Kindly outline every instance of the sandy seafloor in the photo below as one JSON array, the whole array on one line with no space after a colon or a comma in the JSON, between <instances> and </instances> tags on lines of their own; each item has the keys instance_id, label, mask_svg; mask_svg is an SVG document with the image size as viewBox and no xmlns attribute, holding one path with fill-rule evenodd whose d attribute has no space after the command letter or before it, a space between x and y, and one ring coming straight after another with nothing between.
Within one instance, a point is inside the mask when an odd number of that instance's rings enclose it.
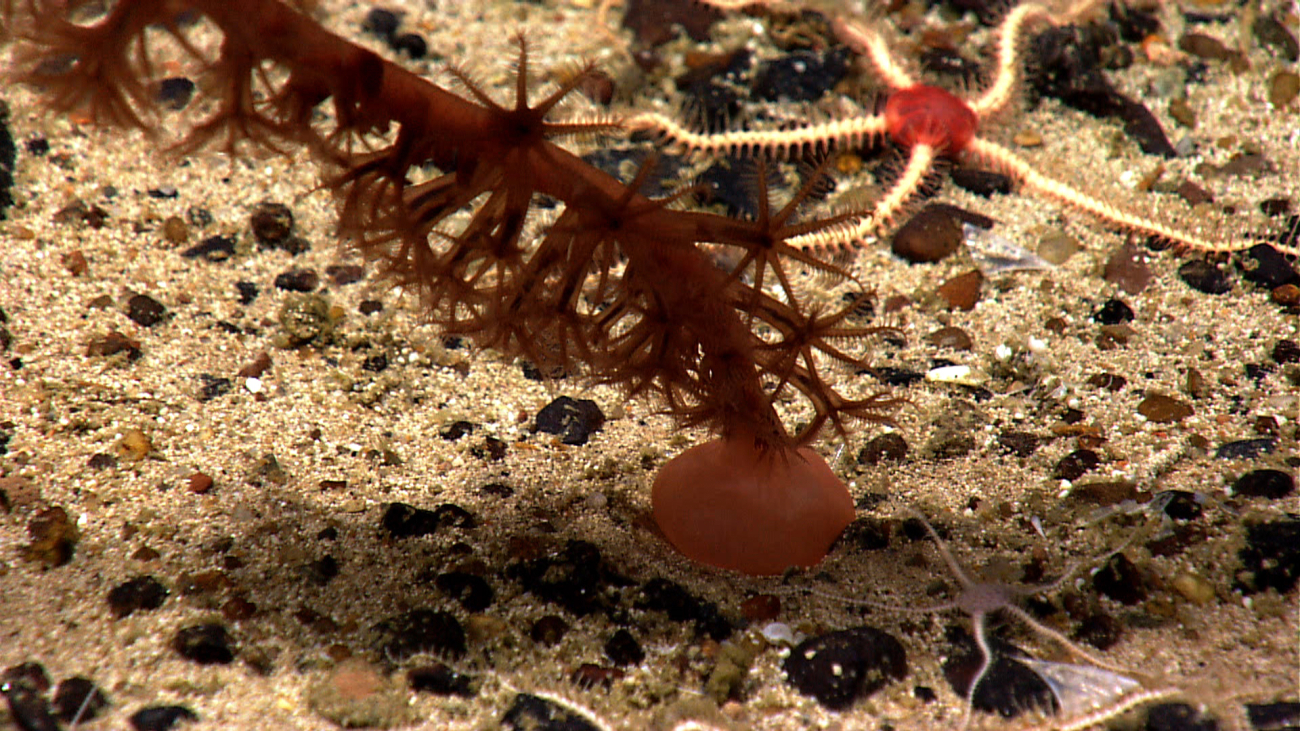
<instances>
[{"instance_id":1,"label":"sandy seafloor","mask_svg":"<svg viewBox=\"0 0 1300 731\"><path fill-rule=\"evenodd\" d=\"M577 618L522 592L502 571L526 546L544 554L576 538L595 544L611 567L638 581L665 577L738 619L744 598L778 590L779 580L737 576L695 565L674 554L646 527L654 466L707 435L680 433L650 405L568 379L548 386L522 377L520 366L492 351L444 351L411 302L374 280L322 290L343 313L335 342L292 350L276 348L279 272L360 261L335 243L333 203L308 158L159 157L155 142L43 115L28 90L4 90L20 151L12 210L1 225L0 300L13 341L0 366L0 429L10 436L0 467L12 507L0 515L0 667L40 661L54 679L89 676L112 698L112 708L85 728L124 728L127 715L149 704L177 703L201 716L191 729L330 728L307 699L345 653L402 674L370 650L370 627L415 606L449 610L474 631L458 667L476 677L477 695L468 699L399 692L413 728L492 728L520 690L550 693L586 706L615 728L664 727L691 708L713 724L735 728L953 728L962 722L962 701L942 678L946 628L967 619L863 609L820 596L781 593L780 621L808 635L870 623L903 640L911 673L842 713L826 710L784 682L784 650L743 629L729 641L760 648L737 697L720 706L701 693L718 648L658 611L629 613L647 658L608 688L585 690L567 679L581 663L609 663L600 648L616 628L603 614ZM923 371L943 357L986 374L987 401L954 384L924 382L907 387L897 429L913 447L909 460L871 468L851 459L882 427L862 427L847 444L819 445L858 496L881 495L862 516L898 519L911 505L942 525L960 562L1014 580L1032 555L1050 578L1122 546L1152 587L1145 601L1129 607L1098 595L1086 571L1046 599L1095 602L1124 627L1120 642L1100 655L1155 688L1175 688L1225 726L1244 723L1242 702L1295 701L1300 691L1300 619L1296 593L1244 596L1233 585L1247 525L1300 513L1300 494L1277 500L1234 497L1228 487L1245 471L1267 468L1296 472L1298 410L1293 363L1253 380L1244 365L1267 363L1278 339L1300 340L1300 321L1239 276L1230 294L1195 292L1177 277L1178 256L1154 254L1152 284L1137 296L1120 293L1100 273L1123 236L1027 194L983 200L947 185L939 197L998 219L998 233L1032 249L1045 226L1062 228L1084 248L1055 270L994 275L974 311L950 311L933 294L938 283L974 267L968 253L934 265L905 265L878 244L853 265L882 296L906 295L913 304L886 320L907 334L907 346L876 345L875 362ZM1165 162L1167 179L1196 179L1255 226L1258 201L1281 197L1300 207L1296 106L1276 111L1266 101L1266 82L1284 63L1251 39L1247 72L1210 61L1207 83L1185 87L1199 126L1177 127L1150 81L1164 69L1143 59L1111 77L1122 90L1143 98L1175 140L1191 135L1197 154ZM495 90L510 82L510 29L524 28L533 42L533 69L545 70L588 56L608 64L620 84L630 73L625 57L594 29L592 2L494 2L407 4L407 23L445 57L460 59ZM1033 129L1045 142L1025 156L1135 208L1148 199L1130 188L1161 161L1138 152L1113 125L1048 102L988 133L998 139ZM1180 489L1203 496L1202 537L1171 555L1153 556L1145 542L1171 527L1162 514L1137 507L1121 516L1062 499L1071 486L1051 477L1052 466L1080 444L1073 436L1050 437L1068 407L1104 436L1101 467L1082 480L1133 480L1144 494ZM817 570L787 576L787 585L913 605L932 604L934 581L955 586L930 543L896 536L885 551L839 546ZM169 646L178 628L216 618L236 595L257 605L252 618L226 622L240 649L232 664L199 666ZM585 447L569 447L530 429L531 416L558 394L594 399L611 418ZM383 536L379 517L393 500L429 509L452 502L476 515L479 527L398 541ZM31 516L47 505L67 510L81 531L72 562L53 569L23 558ZM236 235L242 252L222 264L186 259L161 234L161 221L198 205L215 220L190 236ZM297 257L252 246L248 212L264 198L289 204L312 250ZM477 569L496 590L495 602L477 617L418 577L454 567ZM162 608L114 620L105 599L110 588L145 573L172 589ZM947 460L926 458L922 447L965 403L979 410L973 451ZM1127 345L1099 350L1093 311L1116 295L1136 312ZM1218 444L1254 437L1261 416L1279 424L1276 450L1252 460L1215 459ZM1221 164L1246 147L1264 153L1277 171L1259 176L1199 178L1199 163ZM1192 406L1195 414L1176 424L1148 424L1135 409L1146 391L1170 394ZM139 361L85 355L89 343L112 329L141 342ZM147 329L125 317L125 301L138 292L164 303L171 318ZM103 207L110 215L101 229L52 221L74 198ZM366 6L330 1L320 11L330 26L356 38ZM563 615L573 628L555 648L535 644L527 630L543 614ZM948 324L966 330L975 343L968 353L936 349L923 337ZM1008 429L1049 437L1027 458L1008 455L995 440ZM273 360L256 397L235 373L265 350ZM153 447L138 461L118 447L131 429L145 433ZM328 553L340 572L324 586L311 580L306 567ZM203 374L233 379L233 392L202 402ZM217 571L222 577L210 591L185 594L183 577ZM1044 659L1069 660L1049 644L1019 632L1011 636ZM761 20L740 19L717 29L714 40L742 38ZM500 462L474 455L489 434L510 445ZM1086 384L1102 370L1128 379L1117 394ZM439 433L458 418L479 425L473 435L451 442ZM1235 21L1206 29L1233 44L1250 34ZM236 281L255 281L262 292L247 308L237 302ZM1209 392L1196 399L1185 391L1189 367L1204 376ZM61 262L74 249L84 253L89 270L74 277ZM1213 588L1198 604L1174 587L1178 576L1201 588ZM273 454L286 479L258 477L257 462ZM22 144L37 135L49 140L49 154L34 158ZM390 365L381 374L362 369L364 359L383 352ZM871 380L843 372L847 392L870 391ZM216 481L205 495L187 489L195 471ZM362 316L357 305L370 297L384 300L383 314ZM1182 33L1180 14L1164 10L1168 37ZM113 468L88 466L96 453L119 456ZM514 488L508 499L481 490L489 482ZM158 199L145 192L167 185L179 195ZM916 685L936 691L931 703L914 696ZM303 608L331 620L304 624Z\"/></svg>"}]
</instances>

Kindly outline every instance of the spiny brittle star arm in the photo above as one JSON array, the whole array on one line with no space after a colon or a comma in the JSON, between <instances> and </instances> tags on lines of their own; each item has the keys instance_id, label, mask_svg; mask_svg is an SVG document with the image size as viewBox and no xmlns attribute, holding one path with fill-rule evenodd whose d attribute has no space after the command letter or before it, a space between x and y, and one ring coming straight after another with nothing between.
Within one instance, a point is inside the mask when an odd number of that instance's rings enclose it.
<instances>
[{"instance_id":1,"label":"spiny brittle star arm","mask_svg":"<svg viewBox=\"0 0 1300 731\"><path fill-rule=\"evenodd\" d=\"M649 131L658 135L670 145L691 153L711 156L726 155L760 155L778 158L787 158L801 152L824 153L834 148L849 148L866 146L886 133L885 119L879 115L827 121L792 130L744 130L711 134L695 132L665 114L646 112L627 118L622 125L629 131Z\"/></svg>"},{"instance_id":2,"label":"spiny brittle star arm","mask_svg":"<svg viewBox=\"0 0 1300 731\"><path fill-rule=\"evenodd\" d=\"M1180 248L1209 253L1225 253L1243 250L1262 241L1213 241L1171 227L1154 220L1130 213L1078 190L1074 187L1039 173L1026 161L1007 148L977 136L968 143L966 153L1017 179L1024 187L1099 218L1123 229L1164 239ZM1280 251L1288 254L1300 255L1300 247L1272 244Z\"/></svg>"}]
</instances>

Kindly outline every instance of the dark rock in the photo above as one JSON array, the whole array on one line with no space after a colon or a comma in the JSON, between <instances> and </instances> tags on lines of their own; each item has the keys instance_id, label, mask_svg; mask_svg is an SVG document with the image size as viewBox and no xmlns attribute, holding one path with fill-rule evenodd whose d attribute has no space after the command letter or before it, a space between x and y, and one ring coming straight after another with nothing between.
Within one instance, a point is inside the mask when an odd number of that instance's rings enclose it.
<instances>
[{"instance_id":1,"label":"dark rock","mask_svg":"<svg viewBox=\"0 0 1300 731\"><path fill-rule=\"evenodd\" d=\"M1104 271L1104 280L1118 286L1128 295L1136 295L1142 292L1150 283L1154 276L1147 261L1146 252L1132 243L1126 243L1107 260Z\"/></svg>"},{"instance_id":2,"label":"dark rock","mask_svg":"<svg viewBox=\"0 0 1300 731\"><path fill-rule=\"evenodd\" d=\"M1288 729L1300 728L1300 702L1294 701L1282 701L1269 703L1246 703L1247 716L1252 727L1257 731L1288 731Z\"/></svg>"},{"instance_id":3,"label":"dark rock","mask_svg":"<svg viewBox=\"0 0 1300 731\"><path fill-rule=\"evenodd\" d=\"M947 637L955 647L949 658L942 666L944 675L952 688L958 695L971 698L971 705L976 710L997 714L1004 718L1012 718L1028 711L1043 710L1054 713L1058 706L1056 699L1046 681L1031 669L1016 659L1023 652L997 637L989 637L989 644L993 655L991 663L972 694L970 688L985 660L982 652L972 637L965 630L954 627L947 630Z\"/></svg>"},{"instance_id":4,"label":"dark rock","mask_svg":"<svg viewBox=\"0 0 1300 731\"><path fill-rule=\"evenodd\" d=\"M136 294L129 298L127 305L127 317L136 323L144 327L151 327L163 321L168 315L166 307L148 295Z\"/></svg>"},{"instance_id":5,"label":"dark rock","mask_svg":"<svg viewBox=\"0 0 1300 731\"><path fill-rule=\"evenodd\" d=\"M239 297L240 304L246 306L250 304L256 299L259 294L259 288L256 283L245 281L240 281L235 284Z\"/></svg>"},{"instance_id":6,"label":"dark rock","mask_svg":"<svg viewBox=\"0 0 1300 731\"><path fill-rule=\"evenodd\" d=\"M448 425L439 435L444 439L450 441L455 441L466 435L470 434L474 431L475 425L469 421L459 420Z\"/></svg>"},{"instance_id":7,"label":"dark rock","mask_svg":"<svg viewBox=\"0 0 1300 731\"><path fill-rule=\"evenodd\" d=\"M1148 709L1144 731L1218 731L1220 727L1217 721L1212 717L1204 716L1193 706L1183 703L1166 703L1153 706Z\"/></svg>"},{"instance_id":8,"label":"dark rock","mask_svg":"<svg viewBox=\"0 0 1300 731\"><path fill-rule=\"evenodd\" d=\"M945 327L932 332L926 336L926 341L938 348L950 348L954 350L971 350L973 346L973 341L969 334L961 328L955 327Z\"/></svg>"},{"instance_id":9,"label":"dark rock","mask_svg":"<svg viewBox=\"0 0 1300 731\"><path fill-rule=\"evenodd\" d=\"M82 677L73 677L61 681L54 692L52 704L55 716L67 724L76 725L94 719L111 704L102 691L89 679Z\"/></svg>"},{"instance_id":10,"label":"dark rock","mask_svg":"<svg viewBox=\"0 0 1300 731\"><path fill-rule=\"evenodd\" d=\"M326 274L335 286L344 286L356 283L364 279L365 273L364 267L357 265L345 265L333 264L326 267Z\"/></svg>"},{"instance_id":11,"label":"dark rock","mask_svg":"<svg viewBox=\"0 0 1300 731\"><path fill-rule=\"evenodd\" d=\"M666 612L670 620L675 622L694 621L696 632L718 641L724 640L731 636L734 629L733 624L722 615L716 603L697 598L679 584L663 578L655 578L648 581L642 586L635 606L640 609Z\"/></svg>"},{"instance_id":12,"label":"dark rock","mask_svg":"<svg viewBox=\"0 0 1300 731\"><path fill-rule=\"evenodd\" d=\"M235 255L237 242L234 237L216 235L207 238L179 253L183 258L192 259L201 258L211 262L218 262L227 260Z\"/></svg>"},{"instance_id":13,"label":"dark rock","mask_svg":"<svg viewBox=\"0 0 1300 731\"><path fill-rule=\"evenodd\" d=\"M588 399L576 400L566 396L560 396L538 412L534 422L534 429L539 432L560 435L562 443L576 446L586 444L591 433L601 430L605 419L603 413L594 401Z\"/></svg>"},{"instance_id":14,"label":"dark rock","mask_svg":"<svg viewBox=\"0 0 1300 731\"><path fill-rule=\"evenodd\" d=\"M1232 283L1226 272L1205 260L1192 260L1186 262L1179 267L1178 272L1179 277L1191 288L1210 295L1221 295L1230 292L1232 288Z\"/></svg>"},{"instance_id":15,"label":"dark rock","mask_svg":"<svg viewBox=\"0 0 1300 731\"><path fill-rule=\"evenodd\" d=\"M274 280L274 286L279 290L308 293L315 291L318 287L320 280L318 273L313 269L293 269L277 275Z\"/></svg>"},{"instance_id":16,"label":"dark rock","mask_svg":"<svg viewBox=\"0 0 1300 731\"><path fill-rule=\"evenodd\" d=\"M218 377L208 374L200 374L199 377L203 384L200 390L199 397L199 401L206 402L227 394L233 390L233 383L230 378Z\"/></svg>"},{"instance_id":17,"label":"dark rock","mask_svg":"<svg viewBox=\"0 0 1300 731\"><path fill-rule=\"evenodd\" d=\"M1220 445L1216 451L1215 458L1226 459L1255 459L1266 454L1270 454L1275 450L1277 441L1274 437L1232 441Z\"/></svg>"},{"instance_id":18,"label":"dark rock","mask_svg":"<svg viewBox=\"0 0 1300 731\"><path fill-rule=\"evenodd\" d=\"M530 630L530 637L535 643L548 646L553 646L559 643L570 628L569 624L561 617L554 615L546 615L535 621Z\"/></svg>"},{"instance_id":19,"label":"dark rock","mask_svg":"<svg viewBox=\"0 0 1300 731\"><path fill-rule=\"evenodd\" d=\"M1250 497L1257 497L1278 500L1286 497L1295 491L1295 480L1293 476L1285 472L1274 469L1258 469L1243 474L1235 482L1233 488L1234 494Z\"/></svg>"},{"instance_id":20,"label":"dark rock","mask_svg":"<svg viewBox=\"0 0 1300 731\"><path fill-rule=\"evenodd\" d=\"M413 60L424 59L428 54L428 44L424 37L416 33L403 33L392 38L389 44L394 51L405 54Z\"/></svg>"},{"instance_id":21,"label":"dark rock","mask_svg":"<svg viewBox=\"0 0 1300 731\"><path fill-rule=\"evenodd\" d=\"M953 184L960 188L976 195L988 198L994 195L1003 195L1011 193L1016 187L1015 182L1012 178L1004 174L989 170L959 165L951 169L950 174Z\"/></svg>"},{"instance_id":22,"label":"dark rock","mask_svg":"<svg viewBox=\"0 0 1300 731\"><path fill-rule=\"evenodd\" d=\"M250 216L250 225L254 237L261 247L268 249L280 248L287 243L293 232L294 226L294 217L292 211L283 204L267 200L257 204Z\"/></svg>"},{"instance_id":23,"label":"dark rock","mask_svg":"<svg viewBox=\"0 0 1300 731\"><path fill-rule=\"evenodd\" d=\"M184 706L173 705L171 706L152 706L144 708L131 715L129 721L134 731L168 731L183 721L199 721L198 715Z\"/></svg>"},{"instance_id":24,"label":"dark rock","mask_svg":"<svg viewBox=\"0 0 1300 731\"><path fill-rule=\"evenodd\" d=\"M416 667L407 672L408 687L417 692L425 692L443 696L475 697L476 693L472 686L473 677L457 672L441 662L431 665Z\"/></svg>"},{"instance_id":25,"label":"dark rock","mask_svg":"<svg viewBox=\"0 0 1300 731\"><path fill-rule=\"evenodd\" d=\"M191 79L184 77L168 77L158 81L155 97L162 106L173 111L179 111L187 107L193 96L196 86Z\"/></svg>"},{"instance_id":26,"label":"dark rock","mask_svg":"<svg viewBox=\"0 0 1300 731\"><path fill-rule=\"evenodd\" d=\"M632 634L626 629L619 629L607 640L604 646L605 655L617 666L621 667L641 663L645 657L645 653L640 644Z\"/></svg>"},{"instance_id":27,"label":"dark rock","mask_svg":"<svg viewBox=\"0 0 1300 731\"><path fill-rule=\"evenodd\" d=\"M1279 339L1275 344L1271 352L1271 357L1273 361L1279 365L1293 363L1300 363L1300 344L1293 340L1287 339Z\"/></svg>"},{"instance_id":28,"label":"dark rock","mask_svg":"<svg viewBox=\"0 0 1300 731\"><path fill-rule=\"evenodd\" d=\"M609 608L609 600L606 595L606 588L612 583L627 583L625 579L612 573L606 566L597 547L587 542L574 540L567 543L563 550L535 559L509 565L506 570L507 577L519 582L524 590L545 601L557 604L577 616L581 617Z\"/></svg>"},{"instance_id":29,"label":"dark rock","mask_svg":"<svg viewBox=\"0 0 1300 731\"><path fill-rule=\"evenodd\" d=\"M1176 423L1191 416L1195 413L1193 408L1184 402L1169 396L1157 393L1150 393L1138 404L1137 412L1152 423Z\"/></svg>"},{"instance_id":30,"label":"dark rock","mask_svg":"<svg viewBox=\"0 0 1300 731\"><path fill-rule=\"evenodd\" d=\"M751 87L752 92L756 97L770 101L815 101L830 91L847 73L851 56L849 49L843 46L835 46L824 51L800 50L762 64L756 72Z\"/></svg>"},{"instance_id":31,"label":"dark rock","mask_svg":"<svg viewBox=\"0 0 1300 731\"><path fill-rule=\"evenodd\" d=\"M512 731L600 731L602 730L577 712L566 709L551 701L533 695L520 693L514 700L503 716L501 722L503 727Z\"/></svg>"},{"instance_id":32,"label":"dark rock","mask_svg":"<svg viewBox=\"0 0 1300 731\"><path fill-rule=\"evenodd\" d=\"M1121 552L1111 557L1106 563L1093 577L1093 586L1100 593L1125 605L1134 605L1146 599L1148 592L1145 579L1142 572Z\"/></svg>"},{"instance_id":33,"label":"dark rock","mask_svg":"<svg viewBox=\"0 0 1300 731\"><path fill-rule=\"evenodd\" d=\"M338 576L340 571L340 564L336 558L328 554L308 564L306 568L306 574L308 579L318 586L324 586Z\"/></svg>"},{"instance_id":34,"label":"dark rock","mask_svg":"<svg viewBox=\"0 0 1300 731\"><path fill-rule=\"evenodd\" d=\"M142 356L141 342L114 330L102 336L93 339L87 344L86 356L102 356L107 357L124 353L128 362L134 362Z\"/></svg>"},{"instance_id":35,"label":"dark rock","mask_svg":"<svg viewBox=\"0 0 1300 731\"><path fill-rule=\"evenodd\" d=\"M1286 284L1300 283L1300 277L1293 266L1282 253L1269 244L1257 244L1244 251L1238 253L1235 258L1236 264L1243 278L1259 286L1270 290Z\"/></svg>"},{"instance_id":36,"label":"dark rock","mask_svg":"<svg viewBox=\"0 0 1300 731\"><path fill-rule=\"evenodd\" d=\"M1116 299L1108 299L1093 316L1093 320L1103 325L1116 325L1133 321L1135 317L1134 311L1123 301Z\"/></svg>"},{"instance_id":37,"label":"dark rock","mask_svg":"<svg viewBox=\"0 0 1300 731\"><path fill-rule=\"evenodd\" d=\"M939 297L945 301L950 308L965 311L973 310L980 298L981 288L985 278L979 270L974 270L969 272L951 277L941 284L937 290Z\"/></svg>"},{"instance_id":38,"label":"dark rock","mask_svg":"<svg viewBox=\"0 0 1300 731\"><path fill-rule=\"evenodd\" d=\"M878 518L862 517L853 521L835 543L852 546L864 551L886 550L890 545L891 533L891 524Z\"/></svg>"},{"instance_id":39,"label":"dark rock","mask_svg":"<svg viewBox=\"0 0 1300 731\"><path fill-rule=\"evenodd\" d=\"M396 32L401 22L401 13L386 8L372 7L367 13L362 24L362 31L385 40L391 38Z\"/></svg>"},{"instance_id":40,"label":"dark rock","mask_svg":"<svg viewBox=\"0 0 1300 731\"><path fill-rule=\"evenodd\" d=\"M1293 29L1289 28L1285 22L1272 14L1260 14L1253 23L1251 30L1256 39L1263 45L1272 47L1279 56L1294 64L1300 57L1300 43L1297 39Z\"/></svg>"},{"instance_id":41,"label":"dark rock","mask_svg":"<svg viewBox=\"0 0 1300 731\"><path fill-rule=\"evenodd\" d=\"M844 710L857 700L868 696L892 680L902 680L908 673L905 650L900 642L889 634L874 628L864 626L830 633L806 640L791 650L784 663L789 682L803 694L813 697L822 705L833 710Z\"/></svg>"},{"instance_id":42,"label":"dark rock","mask_svg":"<svg viewBox=\"0 0 1300 731\"><path fill-rule=\"evenodd\" d=\"M0 675L0 687L22 687L39 694L44 694L52 686L48 673L41 663L28 661L5 669Z\"/></svg>"},{"instance_id":43,"label":"dark rock","mask_svg":"<svg viewBox=\"0 0 1300 731\"><path fill-rule=\"evenodd\" d=\"M998 444L1005 451L1018 457L1024 458L1033 454L1041 443L1040 437L1032 433L1028 432L1009 430L998 435Z\"/></svg>"},{"instance_id":44,"label":"dark rock","mask_svg":"<svg viewBox=\"0 0 1300 731\"><path fill-rule=\"evenodd\" d=\"M111 589L108 594L108 603L113 616L119 619L129 616L137 610L145 611L157 609L162 606L169 592L155 577L145 575L131 579Z\"/></svg>"},{"instance_id":45,"label":"dark rock","mask_svg":"<svg viewBox=\"0 0 1300 731\"><path fill-rule=\"evenodd\" d=\"M464 655L466 648L465 633L459 621L448 612L428 609L416 609L380 622L374 629L377 636L373 646L384 657L399 662L415 654L430 653L458 658Z\"/></svg>"},{"instance_id":46,"label":"dark rock","mask_svg":"<svg viewBox=\"0 0 1300 731\"><path fill-rule=\"evenodd\" d=\"M876 465L886 461L901 461L906 458L908 451L908 444L902 435L897 432L889 432L873 438L864 445L857 455L858 464Z\"/></svg>"},{"instance_id":47,"label":"dark rock","mask_svg":"<svg viewBox=\"0 0 1300 731\"><path fill-rule=\"evenodd\" d=\"M383 311L384 307L382 301L372 300L363 300L358 307L358 311L364 315L372 315Z\"/></svg>"},{"instance_id":48,"label":"dark rock","mask_svg":"<svg viewBox=\"0 0 1300 731\"><path fill-rule=\"evenodd\" d=\"M382 372L388 368L389 364L387 355L382 353L377 355L366 358L361 365L362 369L369 372L378 373Z\"/></svg>"},{"instance_id":49,"label":"dark rock","mask_svg":"<svg viewBox=\"0 0 1300 731\"><path fill-rule=\"evenodd\" d=\"M393 537L403 538L424 536L434 534L441 523L435 512L400 503L391 503L387 507L381 520L382 525Z\"/></svg>"},{"instance_id":50,"label":"dark rock","mask_svg":"<svg viewBox=\"0 0 1300 731\"><path fill-rule=\"evenodd\" d=\"M19 731L60 731L60 724L51 712L44 694L21 684L0 683L0 693L4 696L8 706L9 714Z\"/></svg>"},{"instance_id":51,"label":"dark rock","mask_svg":"<svg viewBox=\"0 0 1300 731\"><path fill-rule=\"evenodd\" d=\"M608 667L593 663L582 663L570 676L569 681L580 688L587 690L597 687L610 688L614 682L626 676L625 671L615 667Z\"/></svg>"},{"instance_id":52,"label":"dark rock","mask_svg":"<svg viewBox=\"0 0 1300 731\"><path fill-rule=\"evenodd\" d=\"M31 542L22 549L22 555L27 560L43 564L51 568L65 565L72 560L80 535L79 531L63 507L52 506L40 510L28 521L27 529Z\"/></svg>"},{"instance_id":53,"label":"dark rock","mask_svg":"<svg viewBox=\"0 0 1300 731\"><path fill-rule=\"evenodd\" d=\"M1085 643L1104 651L1114 646L1123 636L1124 630L1121 622L1108 614L1097 612L1089 615L1080 622L1074 634L1074 639Z\"/></svg>"},{"instance_id":54,"label":"dark rock","mask_svg":"<svg viewBox=\"0 0 1300 731\"><path fill-rule=\"evenodd\" d=\"M1159 493L1156 500L1163 503L1163 511L1170 519L1184 521L1195 520L1202 515L1203 509L1200 501L1195 493L1181 490L1172 490Z\"/></svg>"},{"instance_id":55,"label":"dark rock","mask_svg":"<svg viewBox=\"0 0 1300 731\"><path fill-rule=\"evenodd\" d=\"M1272 522L1247 525L1246 545L1238 553L1243 568L1237 572L1234 587L1249 595L1274 588L1282 595L1292 591L1300 580L1300 519L1289 517Z\"/></svg>"},{"instance_id":56,"label":"dark rock","mask_svg":"<svg viewBox=\"0 0 1300 731\"><path fill-rule=\"evenodd\" d=\"M438 575L435 581L436 587L445 594L455 599L467 610L473 612L482 612L492 604L495 598L495 592L485 579L479 576L463 572L449 572Z\"/></svg>"},{"instance_id":57,"label":"dark rock","mask_svg":"<svg viewBox=\"0 0 1300 731\"><path fill-rule=\"evenodd\" d=\"M1087 383L1092 386L1114 392L1118 392L1123 390L1127 384L1127 379L1121 375L1110 373L1099 373L1092 376L1088 379Z\"/></svg>"},{"instance_id":58,"label":"dark rock","mask_svg":"<svg viewBox=\"0 0 1300 731\"><path fill-rule=\"evenodd\" d=\"M235 654L233 639L224 625L215 621L181 628L173 638L172 647L179 654L187 659L202 665L219 664L228 664L233 661Z\"/></svg>"},{"instance_id":59,"label":"dark rock","mask_svg":"<svg viewBox=\"0 0 1300 731\"><path fill-rule=\"evenodd\" d=\"M957 251L964 241L961 223L944 209L931 205L920 210L897 229L891 239L891 251L897 256L911 263L926 263L938 261Z\"/></svg>"}]
</instances>

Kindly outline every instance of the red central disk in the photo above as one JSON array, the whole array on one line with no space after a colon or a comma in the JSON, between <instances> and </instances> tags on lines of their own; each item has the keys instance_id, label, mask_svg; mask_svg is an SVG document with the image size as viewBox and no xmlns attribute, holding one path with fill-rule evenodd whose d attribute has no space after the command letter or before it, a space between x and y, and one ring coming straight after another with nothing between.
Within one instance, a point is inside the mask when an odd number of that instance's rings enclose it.
<instances>
[{"instance_id":1,"label":"red central disk","mask_svg":"<svg viewBox=\"0 0 1300 731\"><path fill-rule=\"evenodd\" d=\"M977 116L964 101L944 89L927 85L917 85L894 93L888 98L885 109L885 116L888 132L898 144L910 148L918 144L927 144L937 149L942 154L954 155L962 151L974 135L978 121Z\"/></svg>"}]
</instances>

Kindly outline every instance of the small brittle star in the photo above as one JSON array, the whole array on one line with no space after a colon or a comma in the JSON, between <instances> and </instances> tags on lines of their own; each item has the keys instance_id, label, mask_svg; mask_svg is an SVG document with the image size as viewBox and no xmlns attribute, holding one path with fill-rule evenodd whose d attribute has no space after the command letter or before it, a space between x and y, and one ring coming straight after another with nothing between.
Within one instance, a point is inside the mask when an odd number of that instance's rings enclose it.
<instances>
[{"instance_id":1,"label":"small brittle star","mask_svg":"<svg viewBox=\"0 0 1300 731\"><path fill-rule=\"evenodd\" d=\"M1033 164L1005 146L979 133L981 125L1010 107L1018 94L1023 36L1033 24L1063 25L1075 21L1098 4L1095 0L1082 0L1059 14L1035 3L1023 3L1012 8L999 25L995 68L992 83L968 101L940 87L917 82L896 58L879 32L855 19L840 17L832 22L838 38L864 57L889 89L882 112L835 119L782 130L744 130L715 133L697 133L668 115L654 112L639 113L624 121L626 129L653 133L670 146L699 155L758 155L779 158L859 147L887 137L907 153L907 161L889 188L834 245L839 248L859 248L866 239L890 228L925 187L925 182L941 159L962 159L998 171L1018 182L1022 189L1084 212L1120 230L1165 241L1178 250L1213 254L1235 252L1263 242L1256 240L1220 240L1123 209L1064 181L1039 172ZM696 0L702 4L725 11L752 6L775 6L759 0ZM825 247L826 240L789 243L811 249ZM1300 247L1272 244L1283 253L1300 256Z\"/></svg>"}]
</instances>

